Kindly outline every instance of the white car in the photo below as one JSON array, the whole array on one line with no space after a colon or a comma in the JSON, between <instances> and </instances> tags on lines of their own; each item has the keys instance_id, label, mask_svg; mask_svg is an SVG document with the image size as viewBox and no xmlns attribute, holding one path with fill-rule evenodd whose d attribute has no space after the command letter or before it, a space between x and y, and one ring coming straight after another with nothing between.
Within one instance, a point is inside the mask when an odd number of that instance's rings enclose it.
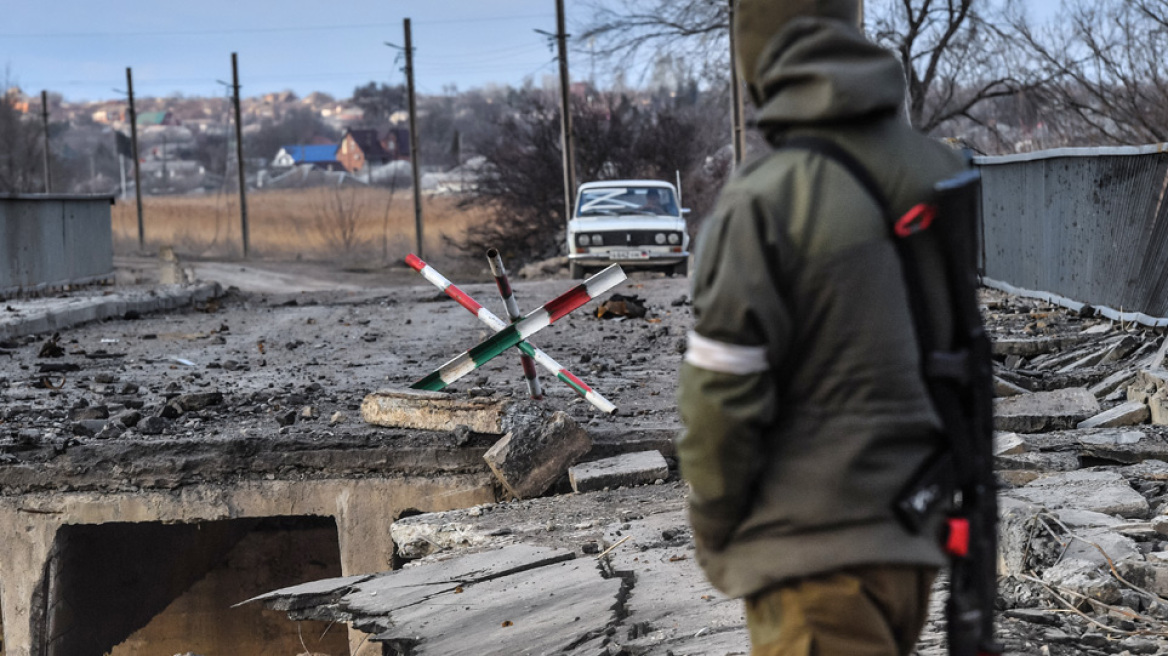
<instances>
[{"instance_id":1,"label":"white car","mask_svg":"<svg viewBox=\"0 0 1168 656\"><path fill-rule=\"evenodd\" d=\"M688 270L689 240L684 214L689 211L679 207L677 192L671 183L652 180L615 180L584 183L578 190L574 214L568 225L567 234L570 268L572 278L583 278L588 269L598 269L616 263L624 267L656 268L685 276Z\"/></svg>"}]
</instances>

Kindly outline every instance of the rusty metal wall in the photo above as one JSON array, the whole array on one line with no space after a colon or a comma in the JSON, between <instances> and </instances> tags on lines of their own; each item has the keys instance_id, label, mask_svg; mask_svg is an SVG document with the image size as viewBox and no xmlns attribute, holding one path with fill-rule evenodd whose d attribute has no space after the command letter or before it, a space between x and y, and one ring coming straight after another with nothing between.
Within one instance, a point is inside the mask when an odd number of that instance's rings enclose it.
<instances>
[{"instance_id":1,"label":"rusty metal wall","mask_svg":"<svg viewBox=\"0 0 1168 656\"><path fill-rule=\"evenodd\" d=\"M1108 314L1155 324L1168 315L1168 168L1168 144L1141 147L1074 149L1061 149L1016 156L976 158L983 177L982 208L985 281L991 286L1042 296L1063 304L1086 303L1106 310Z\"/></svg>"},{"instance_id":2,"label":"rusty metal wall","mask_svg":"<svg viewBox=\"0 0 1168 656\"><path fill-rule=\"evenodd\" d=\"M113 256L111 214L112 196L31 195L0 195L0 293L5 295L44 290L110 278L113 274Z\"/></svg>"}]
</instances>

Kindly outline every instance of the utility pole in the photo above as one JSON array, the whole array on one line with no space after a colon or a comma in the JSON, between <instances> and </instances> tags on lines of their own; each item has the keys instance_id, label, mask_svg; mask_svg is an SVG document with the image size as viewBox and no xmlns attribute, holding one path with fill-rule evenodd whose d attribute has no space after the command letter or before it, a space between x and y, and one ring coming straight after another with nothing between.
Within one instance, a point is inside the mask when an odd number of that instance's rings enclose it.
<instances>
[{"instance_id":1,"label":"utility pole","mask_svg":"<svg viewBox=\"0 0 1168 656\"><path fill-rule=\"evenodd\" d=\"M44 135L43 154L44 178L44 186L46 194L51 193L50 149L49 128L49 114L47 94L47 90L42 90L41 98L42 106L42 115Z\"/></svg>"},{"instance_id":2,"label":"utility pole","mask_svg":"<svg viewBox=\"0 0 1168 656\"><path fill-rule=\"evenodd\" d=\"M233 99L235 120L236 151L239 186L242 244L242 254L246 260L249 256L249 230L246 194L246 180L243 153L242 138L242 120L240 104L240 90L237 59L237 52L231 54L233 81Z\"/></svg>"},{"instance_id":3,"label":"utility pole","mask_svg":"<svg viewBox=\"0 0 1168 656\"><path fill-rule=\"evenodd\" d=\"M742 84L737 65L736 44L734 29L734 19L735 15L734 0L729 0L729 15L730 71L732 134L733 156L734 169L740 166L743 160L745 145L743 124L744 120L741 93Z\"/></svg>"},{"instance_id":4,"label":"utility pole","mask_svg":"<svg viewBox=\"0 0 1168 656\"><path fill-rule=\"evenodd\" d=\"M573 146L569 86L569 72L567 56L567 35L565 29L565 12L563 0L556 0L557 20L557 32L561 101L561 131L563 162L565 205L565 221L571 220L575 187L575 162Z\"/></svg>"},{"instance_id":5,"label":"utility pole","mask_svg":"<svg viewBox=\"0 0 1168 656\"><path fill-rule=\"evenodd\" d=\"M424 257L423 240L423 223L419 166L414 69L413 64L413 50L410 18L405 18L403 22L405 45L405 66L406 70L409 122L411 166L414 202L416 250L418 257Z\"/></svg>"},{"instance_id":6,"label":"utility pole","mask_svg":"<svg viewBox=\"0 0 1168 656\"><path fill-rule=\"evenodd\" d=\"M127 67L126 72L129 109L129 119L131 130L131 146L134 168L134 176L136 201L139 247L141 251L145 251L142 196L140 178L140 163L136 124L136 113L134 99L131 68Z\"/></svg>"}]
</instances>

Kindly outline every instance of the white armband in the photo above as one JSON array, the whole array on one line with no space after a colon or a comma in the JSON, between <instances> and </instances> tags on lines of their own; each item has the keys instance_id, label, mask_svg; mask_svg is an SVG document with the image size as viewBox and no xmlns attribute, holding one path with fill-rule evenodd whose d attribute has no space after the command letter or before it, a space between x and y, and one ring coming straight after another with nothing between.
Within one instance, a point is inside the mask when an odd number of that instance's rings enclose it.
<instances>
[{"instance_id":1,"label":"white armband","mask_svg":"<svg viewBox=\"0 0 1168 656\"><path fill-rule=\"evenodd\" d=\"M725 343L703 337L692 330L688 335L688 346L684 357L684 361L697 367L714 372L738 375L746 375L763 372L770 368L766 356L766 348L762 346L746 346Z\"/></svg>"}]
</instances>

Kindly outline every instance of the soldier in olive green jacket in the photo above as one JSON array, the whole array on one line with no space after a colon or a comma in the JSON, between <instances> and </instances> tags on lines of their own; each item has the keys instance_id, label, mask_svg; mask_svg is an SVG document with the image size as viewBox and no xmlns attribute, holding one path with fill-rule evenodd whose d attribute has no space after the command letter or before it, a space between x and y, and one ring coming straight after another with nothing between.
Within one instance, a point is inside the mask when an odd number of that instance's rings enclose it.
<instances>
[{"instance_id":1,"label":"soldier in olive green jacket","mask_svg":"<svg viewBox=\"0 0 1168 656\"><path fill-rule=\"evenodd\" d=\"M805 149L777 149L735 173L702 231L693 279L694 326L681 370L679 404L686 429L677 445L682 474L691 486L689 509L701 565L713 584L728 595L747 598L747 619L755 654L908 654L924 622L929 585L945 559L933 530L911 535L894 517L893 503L925 460L941 447L940 424L921 376L912 315L889 221L876 199L837 161ZM739 0L735 24L739 65L759 108L758 123L773 145L790 136L826 137L849 153L874 177L896 218L927 197L935 183L963 169L960 155L913 130L904 119L905 76L897 57L867 41L858 27L858 0ZM933 302L947 295L936 259L921 265L923 293ZM950 335L948 315L925 317L935 335Z\"/></svg>"}]
</instances>

